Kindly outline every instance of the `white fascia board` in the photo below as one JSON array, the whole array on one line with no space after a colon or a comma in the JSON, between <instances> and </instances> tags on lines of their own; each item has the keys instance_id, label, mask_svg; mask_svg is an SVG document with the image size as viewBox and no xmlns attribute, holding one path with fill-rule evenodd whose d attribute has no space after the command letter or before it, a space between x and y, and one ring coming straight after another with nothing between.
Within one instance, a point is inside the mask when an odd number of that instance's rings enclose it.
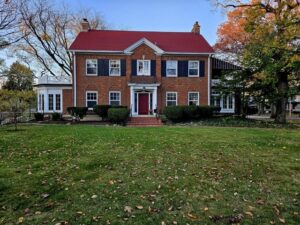
<instances>
[{"instance_id":1,"label":"white fascia board","mask_svg":"<svg viewBox=\"0 0 300 225\"><path fill-rule=\"evenodd\" d=\"M164 51L156 45L147 39L145 38L143 38L141 39L124 50L124 53L127 54L132 54L134 49L135 49L141 45L144 44L151 48L158 54L164 54Z\"/></svg>"}]
</instances>

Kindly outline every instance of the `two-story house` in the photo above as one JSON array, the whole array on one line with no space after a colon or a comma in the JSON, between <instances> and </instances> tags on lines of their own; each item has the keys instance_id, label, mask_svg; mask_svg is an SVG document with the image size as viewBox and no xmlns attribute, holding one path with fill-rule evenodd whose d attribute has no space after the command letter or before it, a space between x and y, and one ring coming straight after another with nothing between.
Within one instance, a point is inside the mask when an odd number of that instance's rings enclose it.
<instances>
[{"instance_id":1,"label":"two-story house","mask_svg":"<svg viewBox=\"0 0 300 225\"><path fill-rule=\"evenodd\" d=\"M201 105L220 104L211 100L212 65L214 65L212 56L214 50L200 33L200 25L196 21L191 32L157 32L102 30L90 30L88 20L82 20L82 30L72 44L69 49L73 54L73 65L72 90L68 87L61 88L60 112L65 113L68 106L88 106L91 110L94 105L126 105L130 110L132 116L138 116L153 115L157 112L161 112L165 106L194 104ZM54 100L44 99L38 106L48 112L48 105L42 106L45 102L55 104ZM234 103L229 96L226 105L234 113ZM52 112L55 111L51 105Z\"/></svg>"}]
</instances>

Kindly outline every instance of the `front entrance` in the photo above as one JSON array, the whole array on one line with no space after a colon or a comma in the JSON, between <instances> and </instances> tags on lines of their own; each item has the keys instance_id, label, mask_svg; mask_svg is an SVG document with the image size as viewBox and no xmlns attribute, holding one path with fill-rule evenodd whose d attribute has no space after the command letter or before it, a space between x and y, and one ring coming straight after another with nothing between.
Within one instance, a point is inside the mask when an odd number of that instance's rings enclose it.
<instances>
[{"instance_id":1,"label":"front entrance","mask_svg":"<svg viewBox=\"0 0 300 225\"><path fill-rule=\"evenodd\" d=\"M138 102L138 110L139 108L138 113L140 115L148 115L149 111L149 94L147 93L139 93Z\"/></svg>"}]
</instances>

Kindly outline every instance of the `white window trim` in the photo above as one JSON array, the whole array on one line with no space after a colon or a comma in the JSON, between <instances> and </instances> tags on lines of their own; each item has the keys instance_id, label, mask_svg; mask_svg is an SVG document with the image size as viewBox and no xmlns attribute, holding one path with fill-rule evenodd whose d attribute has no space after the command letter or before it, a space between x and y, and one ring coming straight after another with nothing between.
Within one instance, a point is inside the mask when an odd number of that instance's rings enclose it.
<instances>
[{"instance_id":1,"label":"white window trim","mask_svg":"<svg viewBox=\"0 0 300 225\"><path fill-rule=\"evenodd\" d=\"M178 75L178 61L176 60L167 60L166 63L166 77L177 77ZM168 75L167 73L168 65L167 67L168 61L171 62L169 61L173 62L172 61L176 62L176 74L174 75Z\"/></svg>"},{"instance_id":2,"label":"white window trim","mask_svg":"<svg viewBox=\"0 0 300 225\"><path fill-rule=\"evenodd\" d=\"M109 76L121 76L121 60L117 60L111 59L113 60L109 60L109 72ZM112 74L110 73L111 71L111 62L114 61L118 61L119 65L119 73L117 74Z\"/></svg>"},{"instance_id":3,"label":"white window trim","mask_svg":"<svg viewBox=\"0 0 300 225\"><path fill-rule=\"evenodd\" d=\"M190 94L197 94L198 96L198 100L196 105L199 106L200 104L200 93L198 92L188 92L188 104L189 106L190 98Z\"/></svg>"},{"instance_id":4,"label":"white window trim","mask_svg":"<svg viewBox=\"0 0 300 225\"><path fill-rule=\"evenodd\" d=\"M199 69L200 70L199 66L200 68L200 64L199 60L189 60L188 63L188 77L198 77L200 76L199 71L200 73ZM190 63L194 63L192 62L197 62L198 64L198 66L197 71L198 71L197 75L191 75L189 74L190 70L190 69L194 69L192 68L190 68Z\"/></svg>"},{"instance_id":5,"label":"white window trim","mask_svg":"<svg viewBox=\"0 0 300 225\"><path fill-rule=\"evenodd\" d=\"M95 76L99 75L97 74L98 68L98 60L96 59L86 59L86 76ZM87 63L88 65L88 60L96 60L96 73L94 74L87 73L87 68L88 70Z\"/></svg>"},{"instance_id":6,"label":"white window trim","mask_svg":"<svg viewBox=\"0 0 300 225\"><path fill-rule=\"evenodd\" d=\"M86 97L85 95L86 99L85 97L86 101L86 107L88 107L88 103L87 105L88 102L87 95L89 93L96 93L96 106L98 103L98 91L86 91ZM91 109L93 108L89 108L87 109Z\"/></svg>"},{"instance_id":7,"label":"white window trim","mask_svg":"<svg viewBox=\"0 0 300 225\"><path fill-rule=\"evenodd\" d=\"M137 76L151 76L151 60L137 60L137 74L136 72ZM149 74L140 74L139 71L139 65L138 67L139 63L139 62L143 62L143 70L144 68L144 62L147 62L145 61L149 62L149 71L148 69Z\"/></svg>"},{"instance_id":8,"label":"white window trim","mask_svg":"<svg viewBox=\"0 0 300 225\"><path fill-rule=\"evenodd\" d=\"M167 101L168 103L168 97L167 99L168 94L176 94L176 107L178 104L178 93L176 92L166 92L166 106L168 106Z\"/></svg>"},{"instance_id":9,"label":"white window trim","mask_svg":"<svg viewBox=\"0 0 300 225\"><path fill-rule=\"evenodd\" d=\"M121 101L122 97L121 95L121 91L109 91L109 105L111 105L111 101L110 94L113 93L119 93L120 98L119 102L121 103L119 105L121 106L122 105Z\"/></svg>"}]
</instances>

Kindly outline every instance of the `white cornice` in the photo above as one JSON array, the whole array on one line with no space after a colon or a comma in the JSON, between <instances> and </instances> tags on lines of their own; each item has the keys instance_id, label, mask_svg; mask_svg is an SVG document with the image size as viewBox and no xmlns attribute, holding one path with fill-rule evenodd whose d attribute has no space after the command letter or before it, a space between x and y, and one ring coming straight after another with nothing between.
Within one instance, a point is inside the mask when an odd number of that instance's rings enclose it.
<instances>
[{"instance_id":1,"label":"white cornice","mask_svg":"<svg viewBox=\"0 0 300 225\"><path fill-rule=\"evenodd\" d=\"M135 49L141 45L144 44L153 49L156 53L160 55L165 53L164 52L164 51L156 45L147 39L145 38L143 38L141 39L124 50L124 53L127 54L132 54L134 49Z\"/></svg>"}]
</instances>

